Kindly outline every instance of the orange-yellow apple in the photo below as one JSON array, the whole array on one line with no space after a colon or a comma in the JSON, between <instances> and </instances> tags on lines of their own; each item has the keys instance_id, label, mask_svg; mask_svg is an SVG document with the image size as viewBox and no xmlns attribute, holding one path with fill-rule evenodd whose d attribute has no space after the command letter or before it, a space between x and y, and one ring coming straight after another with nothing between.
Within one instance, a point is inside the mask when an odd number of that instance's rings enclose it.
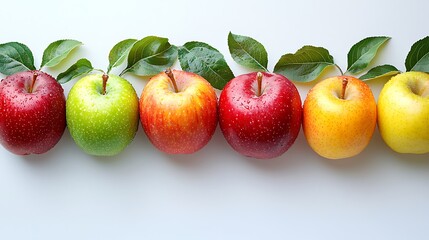
<instances>
[{"instance_id":1,"label":"orange-yellow apple","mask_svg":"<svg viewBox=\"0 0 429 240\"><path fill-rule=\"evenodd\" d=\"M420 72L405 72L394 77L388 82L387 82L380 93L378 103L378 123L381 135L387 145L395 151L401 153L408 153L421 154L429 152L429 74Z\"/></svg>"},{"instance_id":2,"label":"orange-yellow apple","mask_svg":"<svg viewBox=\"0 0 429 240\"><path fill-rule=\"evenodd\" d=\"M317 153L323 157L331 159L338 159L351 157L357 155L367 146L371 139L375 129L377 116L376 103L372 92L366 83L356 78L348 76L338 76L321 81L310 90L304 103L303 112L303 130L310 147Z\"/></svg>"},{"instance_id":3,"label":"orange-yellow apple","mask_svg":"<svg viewBox=\"0 0 429 240\"><path fill-rule=\"evenodd\" d=\"M168 70L151 78L143 90L140 100L140 115L142 126L149 139L155 147L164 152L171 154L189 154L197 151L206 145L212 137L215 131L218 119L217 108L217 96L212 86L202 77L196 74L188 72L176 70L172 71Z\"/></svg>"}]
</instances>

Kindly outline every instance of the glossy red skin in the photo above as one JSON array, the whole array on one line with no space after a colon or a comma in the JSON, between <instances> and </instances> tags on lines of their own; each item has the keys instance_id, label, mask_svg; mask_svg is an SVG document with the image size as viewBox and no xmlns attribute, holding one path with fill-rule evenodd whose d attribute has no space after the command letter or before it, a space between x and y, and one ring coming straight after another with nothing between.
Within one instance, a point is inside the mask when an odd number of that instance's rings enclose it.
<instances>
[{"instance_id":1,"label":"glossy red skin","mask_svg":"<svg viewBox=\"0 0 429 240\"><path fill-rule=\"evenodd\" d=\"M295 140L300 130L302 114L302 106L299 93L293 83L282 75L267 73L263 73L262 86L263 91L261 96L257 97L257 72L241 75L228 82L221 93L219 101L219 121L222 132L228 143L238 152L246 156L263 159L273 158L279 156L288 150Z\"/></svg>"},{"instance_id":2,"label":"glossy red skin","mask_svg":"<svg viewBox=\"0 0 429 240\"><path fill-rule=\"evenodd\" d=\"M60 84L51 76L43 72L37 71L28 71L14 74L2 80L0 84L0 142L6 149L15 154L21 155L45 153L57 144L63 134L66 125L65 108L65 100L64 91ZM38 74L32 93L28 92L30 86L33 78L33 72Z\"/></svg>"}]
</instances>

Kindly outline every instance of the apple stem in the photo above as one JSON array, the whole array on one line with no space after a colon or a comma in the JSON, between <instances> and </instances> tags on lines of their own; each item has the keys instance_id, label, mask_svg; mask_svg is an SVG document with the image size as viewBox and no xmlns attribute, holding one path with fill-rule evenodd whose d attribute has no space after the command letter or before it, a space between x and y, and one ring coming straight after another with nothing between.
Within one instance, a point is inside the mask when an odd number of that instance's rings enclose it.
<instances>
[{"instance_id":1,"label":"apple stem","mask_svg":"<svg viewBox=\"0 0 429 240\"><path fill-rule=\"evenodd\" d=\"M103 83L102 90L102 95L105 95L106 93L106 91L107 81L109 77L108 75L104 73L102 76Z\"/></svg>"},{"instance_id":2,"label":"apple stem","mask_svg":"<svg viewBox=\"0 0 429 240\"><path fill-rule=\"evenodd\" d=\"M344 77L342 81L342 90L341 97L339 98L344 99L345 95L346 88L348 83L348 78L346 77Z\"/></svg>"},{"instance_id":3,"label":"apple stem","mask_svg":"<svg viewBox=\"0 0 429 240\"><path fill-rule=\"evenodd\" d=\"M262 82L263 74L260 72L257 73L257 78L258 90L257 95L258 97L261 96L262 92Z\"/></svg>"},{"instance_id":4,"label":"apple stem","mask_svg":"<svg viewBox=\"0 0 429 240\"><path fill-rule=\"evenodd\" d=\"M29 93L32 93L33 91L34 86L37 78L38 77L38 73L36 72L33 73L32 82L29 89Z\"/></svg>"},{"instance_id":5,"label":"apple stem","mask_svg":"<svg viewBox=\"0 0 429 240\"><path fill-rule=\"evenodd\" d=\"M174 75L171 69L169 68L165 70L165 72L170 79L173 85L175 92L177 93L179 92L176 82Z\"/></svg>"}]
</instances>

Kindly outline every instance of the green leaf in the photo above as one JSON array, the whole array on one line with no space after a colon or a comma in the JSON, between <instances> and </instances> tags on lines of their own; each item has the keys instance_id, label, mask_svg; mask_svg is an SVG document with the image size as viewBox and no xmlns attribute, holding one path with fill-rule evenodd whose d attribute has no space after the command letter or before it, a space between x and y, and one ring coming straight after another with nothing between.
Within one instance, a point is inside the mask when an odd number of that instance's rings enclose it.
<instances>
[{"instance_id":1,"label":"green leaf","mask_svg":"<svg viewBox=\"0 0 429 240\"><path fill-rule=\"evenodd\" d=\"M6 75L11 75L15 73L20 72L31 70L35 70L34 61L33 55L31 51L26 45L16 42L7 42L9 43L0 44L0 72Z\"/></svg>"},{"instance_id":2,"label":"green leaf","mask_svg":"<svg viewBox=\"0 0 429 240\"><path fill-rule=\"evenodd\" d=\"M364 70L370 63L376 55L380 47L390 39L390 37L381 36L379 37L369 37L364 39L353 45L348 54L348 63L347 72L354 74L358 73Z\"/></svg>"},{"instance_id":3,"label":"green leaf","mask_svg":"<svg viewBox=\"0 0 429 240\"><path fill-rule=\"evenodd\" d=\"M216 49L205 43L201 42L194 42L186 42L183 46L179 47L179 59L181 68L185 71L193 72L201 76L207 80L214 87L218 89L223 89L223 88L227 82L234 78L234 75L225 60L223 55Z\"/></svg>"},{"instance_id":4,"label":"green leaf","mask_svg":"<svg viewBox=\"0 0 429 240\"><path fill-rule=\"evenodd\" d=\"M305 46L300 49L294 54L291 53L283 55L275 66L274 71L276 73L282 74L291 80L301 82L308 82L316 79L322 73L325 68L334 64L333 58L325 48L319 47L309 46Z\"/></svg>"},{"instance_id":5,"label":"green leaf","mask_svg":"<svg viewBox=\"0 0 429 240\"><path fill-rule=\"evenodd\" d=\"M64 40L59 40L52 43L44 50L41 66L40 68L44 67L44 66L48 67L52 67L57 65L58 64L67 57L72 50L81 45L82 45L82 42L74 40L68 39Z\"/></svg>"},{"instance_id":6,"label":"green leaf","mask_svg":"<svg viewBox=\"0 0 429 240\"><path fill-rule=\"evenodd\" d=\"M132 47L137 41L137 39L126 39L116 44L111 50L109 54L109 65L107 71L108 74L112 68L118 66L123 63L126 58L127 58L130 51Z\"/></svg>"},{"instance_id":7,"label":"green leaf","mask_svg":"<svg viewBox=\"0 0 429 240\"><path fill-rule=\"evenodd\" d=\"M406 71L415 71L428 72L429 74L429 35L413 44L406 58L405 64L406 68Z\"/></svg>"},{"instance_id":8,"label":"green leaf","mask_svg":"<svg viewBox=\"0 0 429 240\"><path fill-rule=\"evenodd\" d=\"M392 76L400 73L400 71L395 67L391 65L383 65L372 68L371 70L370 70L365 74L360 77L360 79L365 81L370 80L371 80L383 77Z\"/></svg>"},{"instance_id":9,"label":"green leaf","mask_svg":"<svg viewBox=\"0 0 429 240\"><path fill-rule=\"evenodd\" d=\"M158 37L154 36L148 36L134 43L134 44L129 53L128 58L128 66L121 74L128 72L141 76L152 76L157 74L172 66L177 58L177 48L169 43L167 38Z\"/></svg>"},{"instance_id":10,"label":"green leaf","mask_svg":"<svg viewBox=\"0 0 429 240\"><path fill-rule=\"evenodd\" d=\"M84 58L80 59L68 69L64 72L59 74L57 78L57 81L61 84L67 83L67 82L84 74L87 74L93 70L93 68L90 61Z\"/></svg>"},{"instance_id":11,"label":"green leaf","mask_svg":"<svg viewBox=\"0 0 429 240\"><path fill-rule=\"evenodd\" d=\"M228 36L228 45L230 53L235 62L239 64L252 69L264 71L268 71L267 69L268 59L268 55L266 50L263 45L254 39L250 37L239 35L233 34L230 32Z\"/></svg>"}]
</instances>

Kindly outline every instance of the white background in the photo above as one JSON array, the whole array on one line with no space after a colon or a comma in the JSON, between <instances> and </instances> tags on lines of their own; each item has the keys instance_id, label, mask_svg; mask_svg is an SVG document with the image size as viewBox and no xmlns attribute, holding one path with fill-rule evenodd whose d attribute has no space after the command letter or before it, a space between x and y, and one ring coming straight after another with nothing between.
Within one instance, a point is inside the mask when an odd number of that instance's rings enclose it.
<instances>
[{"instance_id":1,"label":"white background","mask_svg":"<svg viewBox=\"0 0 429 240\"><path fill-rule=\"evenodd\" d=\"M338 161L326 160L316 155L309 147L302 132L290 150L279 158L266 161L255 160L240 156L229 147L218 128L211 142L198 153L184 156L167 155L155 150L140 127L134 140L125 151L113 158L97 158L86 155L75 145L67 130L58 145L46 154L35 156L15 156L0 146L0 239L271 239L429 239L429 155L396 154L385 145L377 130L368 148L357 157ZM295 51L306 43L327 48L341 67L345 70L347 52L353 44L367 36L384 35L393 37L376 60L374 64L391 63L403 71L405 57L413 43L429 34L427 30L427 1L368 0L356 1L221 1L133 1L123 0L110 3L101 1L75 0L70 2L54 1L2 1L0 18L0 42L18 41L27 44L35 55L36 65L40 65L43 50L49 43L59 39L70 38L81 40L85 45L73 53L72 58L54 69L43 69L55 76L80 57L88 57L95 67L106 69L108 52L115 43L127 38L142 38L149 35L167 36L173 44L180 45L192 40L207 42L221 51L236 75L251 71L238 66L230 57L227 45L227 32L251 36L263 43L269 54L269 67L271 71L281 55ZM139 95L148 79L125 75ZM376 97L387 79L369 83ZM297 84L303 101L312 84ZM75 81L63 85L67 94ZM322 77L339 74L332 69Z\"/></svg>"}]
</instances>

